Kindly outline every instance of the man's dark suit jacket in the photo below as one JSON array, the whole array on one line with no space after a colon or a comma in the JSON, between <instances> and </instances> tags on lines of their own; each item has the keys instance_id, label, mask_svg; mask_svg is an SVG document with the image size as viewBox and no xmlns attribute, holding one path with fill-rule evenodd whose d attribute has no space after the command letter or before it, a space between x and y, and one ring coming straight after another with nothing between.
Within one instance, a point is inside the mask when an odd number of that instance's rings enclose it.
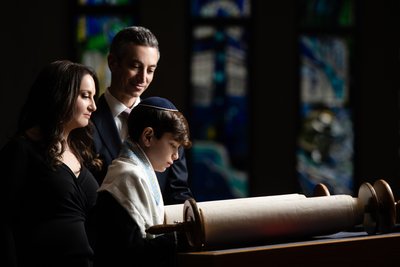
<instances>
[{"instance_id":1,"label":"man's dark suit jacket","mask_svg":"<svg viewBox=\"0 0 400 267\"><path fill-rule=\"evenodd\" d=\"M101 171L92 171L100 185L101 185L107 171L108 165L118 156L120 148L122 144L121 140L109 107L103 93L96 103L97 109L92 115L91 119L94 125L93 134L95 151L98 153L103 161L103 167ZM173 165L164 172L160 173L156 172L158 180L163 196L164 204L167 205L182 203L187 199L193 197L188 185L188 176L185 153L183 147L179 152L179 159L175 161Z\"/></svg>"}]
</instances>

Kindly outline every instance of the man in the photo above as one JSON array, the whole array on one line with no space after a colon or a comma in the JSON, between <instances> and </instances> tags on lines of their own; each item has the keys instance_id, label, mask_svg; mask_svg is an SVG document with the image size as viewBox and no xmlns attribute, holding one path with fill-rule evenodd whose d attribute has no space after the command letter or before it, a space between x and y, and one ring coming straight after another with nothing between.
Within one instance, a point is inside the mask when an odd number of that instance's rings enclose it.
<instances>
[{"instance_id":1,"label":"man","mask_svg":"<svg viewBox=\"0 0 400 267\"><path fill-rule=\"evenodd\" d=\"M112 41L108 57L108 65L111 72L111 83L104 94L101 95L97 102L97 111L93 113L92 120L95 127L93 135L95 149L104 162L102 170L98 172L94 171L94 174L100 185L107 171L108 165L118 156L122 141L127 137L127 113L139 103L141 94L146 90L152 81L160 56L158 41L152 32L143 27L134 26L125 28L116 34ZM184 150L182 147L179 152L179 158L172 166L162 173L157 172L157 176L162 192L165 205L182 203L187 199L193 197L191 191L188 186L188 175Z\"/></svg>"}]
</instances>

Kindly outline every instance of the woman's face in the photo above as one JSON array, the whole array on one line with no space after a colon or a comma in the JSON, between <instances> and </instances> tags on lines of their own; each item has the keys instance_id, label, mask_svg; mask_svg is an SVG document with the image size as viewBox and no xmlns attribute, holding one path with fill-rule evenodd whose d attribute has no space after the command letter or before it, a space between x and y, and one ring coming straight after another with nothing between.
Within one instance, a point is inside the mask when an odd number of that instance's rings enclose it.
<instances>
[{"instance_id":1,"label":"woman's face","mask_svg":"<svg viewBox=\"0 0 400 267\"><path fill-rule=\"evenodd\" d=\"M95 84L94 80L92 76L88 74L83 76L80 87L80 92L75 103L73 115L71 120L67 123L66 128L70 131L74 129L84 127L88 125L91 115L96 109L94 97L96 92Z\"/></svg>"}]
</instances>

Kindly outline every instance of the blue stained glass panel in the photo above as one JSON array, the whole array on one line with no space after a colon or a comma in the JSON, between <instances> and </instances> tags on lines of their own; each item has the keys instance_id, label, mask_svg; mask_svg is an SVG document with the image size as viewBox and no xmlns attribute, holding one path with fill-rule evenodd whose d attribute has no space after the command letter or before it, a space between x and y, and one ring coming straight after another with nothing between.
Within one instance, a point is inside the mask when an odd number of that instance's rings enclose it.
<instances>
[{"instance_id":1,"label":"blue stained glass panel","mask_svg":"<svg viewBox=\"0 0 400 267\"><path fill-rule=\"evenodd\" d=\"M300 39L300 100L301 128L298 140L297 161L298 159L297 169L300 183L305 194L311 195L316 184L321 183L325 184L333 194L353 194L353 129L351 109L349 103L349 82L350 78L349 63L350 46L347 39L339 37L318 37L302 35Z\"/></svg>"},{"instance_id":2,"label":"blue stained glass panel","mask_svg":"<svg viewBox=\"0 0 400 267\"><path fill-rule=\"evenodd\" d=\"M334 0L336 1L328 0L297 0L297 6L300 15L299 19L300 23L303 27L346 27L354 25L354 0Z\"/></svg>"},{"instance_id":3,"label":"blue stained glass panel","mask_svg":"<svg viewBox=\"0 0 400 267\"><path fill-rule=\"evenodd\" d=\"M251 0L191 0L192 16L195 17L199 17L206 18L213 17L226 18L230 17L237 18L245 18L250 16L251 12Z\"/></svg>"},{"instance_id":4,"label":"blue stained glass panel","mask_svg":"<svg viewBox=\"0 0 400 267\"><path fill-rule=\"evenodd\" d=\"M136 2L138 0L78 0L78 4L82 6L100 6L104 5L117 6L122 6L132 4Z\"/></svg>"},{"instance_id":5,"label":"blue stained glass panel","mask_svg":"<svg viewBox=\"0 0 400 267\"><path fill-rule=\"evenodd\" d=\"M192 155L194 168L192 180L195 193L200 191L202 195L197 195L195 199L208 200L226 198L244 197L248 195L247 182L247 168L246 163L249 157L249 132L248 95L247 44L248 36L244 28L236 26L220 28L209 26L200 26L194 28L191 68L192 102L191 131L194 142L194 146ZM210 175L204 176L205 169Z\"/></svg>"}]
</instances>

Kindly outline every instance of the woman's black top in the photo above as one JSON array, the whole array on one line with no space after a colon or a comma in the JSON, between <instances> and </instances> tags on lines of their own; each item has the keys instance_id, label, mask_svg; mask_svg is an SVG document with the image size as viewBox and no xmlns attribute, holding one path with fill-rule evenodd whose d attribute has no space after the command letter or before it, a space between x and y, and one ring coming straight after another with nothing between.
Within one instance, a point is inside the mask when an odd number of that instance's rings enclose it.
<instances>
[{"instance_id":1,"label":"woman's black top","mask_svg":"<svg viewBox=\"0 0 400 267\"><path fill-rule=\"evenodd\" d=\"M78 177L64 163L54 169L45 161L42 150L39 144L24 137L19 137L6 144L0 152L1 182L2 191L0 204L3 215L2 228L5 238L7 255L5 260L8 265L29 266L92 266L93 251L90 242L90 232L88 228L88 218L96 201L98 185L92 174L83 166Z\"/></svg>"}]
</instances>

